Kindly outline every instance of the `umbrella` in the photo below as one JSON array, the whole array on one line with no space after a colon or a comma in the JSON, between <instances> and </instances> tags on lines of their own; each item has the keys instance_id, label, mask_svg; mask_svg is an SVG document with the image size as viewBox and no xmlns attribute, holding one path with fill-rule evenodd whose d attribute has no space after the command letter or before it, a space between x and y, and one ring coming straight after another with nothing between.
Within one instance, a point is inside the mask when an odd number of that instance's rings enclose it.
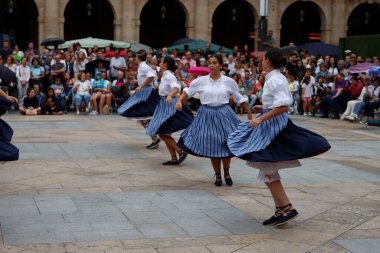
<instances>
[{"instance_id":1,"label":"umbrella","mask_svg":"<svg viewBox=\"0 0 380 253\"><path fill-rule=\"evenodd\" d=\"M176 45L188 43L196 41L196 40L188 38L182 38L177 40L171 45L175 46Z\"/></svg>"},{"instance_id":2,"label":"umbrella","mask_svg":"<svg viewBox=\"0 0 380 253\"><path fill-rule=\"evenodd\" d=\"M109 51L111 52L104 53L103 56L104 57L108 56L113 57L114 57L114 51ZM127 56L127 52L123 50L120 51L120 56L123 57Z\"/></svg>"},{"instance_id":3,"label":"umbrella","mask_svg":"<svg viewBox=\"0 0 380 253\"><path fill-rule=\"evenodd\" d=\"M96 59L90 62L85 65L85 70L86 74L88 72L92 74L93 77L95 74L95 70L98 65L99 62L103 62L103 66L106 70L106 71L108 70L110 65L110 61L109 61L102 59Z\"/></svg>"},{"instance_id":4,"label":"umbrella","mask_svg":"<svg viewBox=\"0 0 380 253\"><path fill-rule=\"evenodd\" d=\"M297 53L298 55L298 48L296 46L290 45L289 46L285 46L280 48L280 49L284 54L288 54Z\"/></svg>"},{"instance_id":5,"label":"umbrella","mask_svg":"<svg viewBox=\"0 0 380 253\"><path fill-rule=\"evenodd\" d=\"M170 51L172 51L176 48L178 48L181 54L182 53L184 52L184 46L187 45L189 46L189 50L192 52L194 52L199 48L203 49L203 51L206 47L206 44L210 44L206 41L202 40L198 40L188 43L179 44L174 46L168 47L169 52ZM219 45L212 43L210 43L212 51L217 52L219 51ZM225 48L225 53L227 54L231 54L232 52L232 50L227 48Z\"/></svg>"},{"instance_id":6,"label":"umbrella","mask_svg":"<svg viewBox=\"0 0 380 253\"><path fill-rule=\"evenodd\" d=\"M192 67L187 70L188 74L189 73L200 75L206 75L210 73L210 70L206 67Z\"/></svg>"},{"instance_id":7,"label":"umbrella","mask_svg":"<svg viewBox=\"0 0 380 253\"><path fill-rule=\"evenodd\" d=\"M144 50L148 52L148 51L151 47L147 45L139 43L130 43L130 49L131 51L136 53L137 52L140 50Z\"/></svg>"},{"instance_id":8,"label":"umbrella","mask_svg":"<svg viewBox=\"0 0 380 253\"><path fill-rule=\"evenodd\" d=\"M75 43L80 43L82 48L88 48L92 47L97 46L101 48L108 47L106 46L117 48L128 48L130 47L130 43L120 41L108 40L96 38L88 37L89 38L85 38L67 41L63 44L58 47L61 49L65 49L71 47Z\"/></svg>"},{"instance_id":9,"label":"umbrella","mask_svg":"<svg viewBox=\"0 0 380 253\"><path fill-rule=\"evenodd\" d=\"M377 68L370 69L368 72L368 74L370 74L375 77L380 77L380 67L375 67Z\"/></svg>"},{"instance_id":10,"label":"umbrella","mask_svg":"<svg viewBox=\"0 0 380 253\"><path fill-rule=\"evenodd\" d=\"M17 78L14 72L12 71L8 68L2 65L0 65L0 78L3 80L8 80L6 81L17 83Z\"/></svg>"},{"instance_id":11,"label":"umbrella","mask_svg":"<svg viewBox=\"0 0 380 253\"><path fill-rule=\"evenodd\" d=\"M41 43L41 45L46 47L49 46L57 46L61 44L65 43L65 40L61 38L46 38L48 39L44 39Z\"/></svg>"},{"instance_id":12,"label":"umbrella","mask_svg":"<svg viewBox=\"0 0 380 253\"><path fill-rule=\"evenodd\" d=\"M378 65L370 63L364 62L366 63L360 63L352 66L347 70L351 73L360 73L367 72L372 69L374 69L378 67Z\"/></svg>"},{"instance_id":13,"label":"umbrella","mask_svg":"<svg viewBox=\"0 0 380 253\"><path fill-rule=\"evenodd\" d=\"M339 52L339 48L337 45L329 44L321 42L313 42L315 43L311 43L298 46L298 48L307 50L308 51L310 55L332 55L337 56Z\"/></svg>"}]
</instances>

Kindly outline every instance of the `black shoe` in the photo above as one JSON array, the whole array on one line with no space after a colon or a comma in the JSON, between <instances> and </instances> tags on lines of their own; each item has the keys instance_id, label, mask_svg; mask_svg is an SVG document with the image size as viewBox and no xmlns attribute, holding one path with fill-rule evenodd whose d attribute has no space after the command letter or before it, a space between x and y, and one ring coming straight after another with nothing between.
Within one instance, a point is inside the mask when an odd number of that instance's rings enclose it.
<instances>
[{"instance_id":1,"label":"black shoe","mask_svg":"<svg viewBox=\"0 0 380 253\"><path fill-rule=\"evenodd\" d=\"M170 160L161 164L164 165L178 165L179 163L179 161L177 160Z\"/></svg>"},{"instance_id":2,"label":"black shoe","mask_svg":"<svg viewBox=\"0 0 380 253\"><path fill-rule=\"evenodd\" d=\"M186 159L188 154L185 152L183 150L179 157L178 164L180 164Z\"/></svg>"},{"instance_id":3,"label":"black shoe","mask_svg":"<svg viewBox=\"0 0 380 253\"><path fill-rule=\"evenodd\" d=\"M158 138L150 144L145 147L148 149L154 149L158 147L161 140Z\"/></svg>"},{"instance_id":4,"label":"black shoe","mask_svg":"<svg viewBox=\"0 0 380 253\"><path fill-rule=\"evenodd\" d=\"M224 176L226 185L231 186L233 185L233 182L230 176L229 171L230 168L225 168L224 171Z\"/></svg>"},{"instance_id":5,"label":"black shoe","mask_svg":"<svg viewBox=\"0 0 380 253\"><path fill-rule=\"evenodd\" d=\"M263 220L263 225L265 226L270 225L274 225L282 218L282 214L281 209L277 209L274 215L268 219L264 221Z\"/></svg>"},{"instance_id":6,"label":"black shoe","mask_svg":"<svg viewBox=\"0 0 380 253\"><path fill-rule=\"evenodd\" d=\"M283 214L280 219L279 219L275 225L277 226L281 226L286 224L290 221L297 217L298 215L298 213L296 209L291 209L293 210L290 210L284 213Z\"/></svg>"},{"instance_id":7,"label":"black shoe","mask_svg":"<svg viewBox=\"0 0 380 253\"><path fill-rule=\"evenodd\" d=\"M220 173L215 173L216 180L215 180L214 184L219 187L222 186L222 178Z\"/></svg>"}]
</instances>

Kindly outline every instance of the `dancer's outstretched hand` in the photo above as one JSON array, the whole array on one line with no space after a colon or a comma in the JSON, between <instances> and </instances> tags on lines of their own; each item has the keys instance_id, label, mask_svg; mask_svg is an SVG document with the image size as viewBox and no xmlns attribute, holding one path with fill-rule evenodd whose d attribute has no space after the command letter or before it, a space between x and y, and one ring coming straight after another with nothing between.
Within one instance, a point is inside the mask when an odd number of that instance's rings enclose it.
<instances>
[{"instance_id":1,"label":"dancer's outstretched hand","mask_svg":"<svg viewBox=\"0 0 380 253\"><path fill-rule=\"evenodd\" d=\"M261 117L257 118L256 118L252 120L251 121L249 125L252 127L254 127L262 123L262 120L259 118Z\"/></svg>"},{"instance_id":2,"label":"dancer's outstretched hand","mask_svg":"<svg viewBox=\"0 0 380 253\"><path fill-rule=\"evenodd\" d=\"M135 92L137 92L141 90L141 86L138 86L135 90Z\"/></svg>"},{"instance_id":3,"label":"dancer's outstretched hand","mask_svg":"<svg viewBox=\"0 0 380 253\"><path fill-rule=\"evenodd\" d=\"M166 100L165 98L165 103L168 104L170 104L172 100L172 97L171 96L167 96Z\"/></svg>"}]
</instances>

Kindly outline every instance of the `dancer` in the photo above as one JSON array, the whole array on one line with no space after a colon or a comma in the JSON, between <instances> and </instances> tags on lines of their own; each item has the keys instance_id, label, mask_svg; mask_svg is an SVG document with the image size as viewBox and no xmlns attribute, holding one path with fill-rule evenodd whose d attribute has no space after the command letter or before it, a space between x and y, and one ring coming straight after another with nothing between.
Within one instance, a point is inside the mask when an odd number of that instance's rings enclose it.
<instances>
[{"instance_id":1,"label":"dancer","mask_svg":"<svg viewBox=\"0 0 380 253\"><path fill-rule=\"evenodd\" d=\"M230 186L233 182L229 173L231 157L233 156L226 144L228 135L234 131L240 122L235 113L229 105L229 97L232 96L235 102L241 105L247 112L248 118L252 120L252 114L239 90L237 83L232 79L221 74L220 70L223 63L223 59L221 55L215 55L209 58L209 63L210 75L206 76L200 77L192 81L190 87L185 89L176 105L176 110L182 110L182 104L189 97L199 94L201 105L196 117L191 125L182 133L180 142L186 152L198 156L211 158L211 162L215 173L216 180L214 184L218 187L222 185L221 170L221 164L223 162L225 183Z\"/></svg>"},{"instance_id":2,"label":"dancer","mask_svg":"<svg viewBox=\"0 0 380 253\"><path fill-rule=\"evenodd\" d=\"M286 60L279 49L273 48L267 51L262 64L263 70L267 73L262 98L263 105L253 107L256 112L262 112L258 117L251 121L244 122L239 125L236 131L229 135L227 143L232 153L236 156L248 161L247 164L252 167L260 169L258 179L266 184L271 192L276 208L275 214L269 219L264 221L262 225L274 225L278 226L283 225L296 217L298 213L292 206L285 192L280 180L279 169L300 166L298 159L314 156L318 155L330 149L330 146L326 139L308 130L295 126L287 116L288 106L292 104L293 100L289 88L287 80L281 73L279 69L286 64Z\"/></svg>"},{"instance_id":3,"label":"dancer","mask_svg":"<svg viewBox=\"0 0 380 253\"><path fill-rule=\"evenodd\" d=\"M147 54L145 50L140 50L137 52L136 63L138 66L138 73L137 78L139 86L135 89L135 93L122 105L118 109L118 114L125 117L130 118L137 118L142 126L146 128L160 100L160 97L156 91L151 87L152 83L157 77L156 72L151 67L146 64L146 58ZM152 143L145 147L149 149L154 149L159 146L160 140L156 134L150 138L152 138Z\"/></svg>"},{"instance_id":4,"label":"dancer","mask_svg":"<svg viewBox=\"0 0 380 253\"><path fill-rule=\"evenodd\" d=\"M13 161L18 160L19 156L19 151L17 147L16 147L12 144L10 142L13 136L13 129L4 121L0 118L0 157L0 161ZM4 91L0 89L0 117L15 103L19 103L18 102L17 98L7 95Z\"/></svg>"},{"instance_id":5,"label":"dancer","mask_svg":"<svg viewBox=\"0 0 380 253\"><path fill-rule=\"evenodd\" d=\"M194 118L190 110L185 107L182 111L175 111L175 105L177 101L177 95L180 89L180 86L176 78L173 73L176 69L175 59L167 55L160 63L160 69L163 73L159 87L159 95L161 96L161 100L157 107L153 116L146 130L148 135L152 137L157 134L164 141L171 156L171 160L170 160L161 164L166 165L177 165L183 162L188 154L178 147L171 134L180 130L187 128L192 122ZM179 157L177 158L177 152Z\"/></svg>"}]
</instances>

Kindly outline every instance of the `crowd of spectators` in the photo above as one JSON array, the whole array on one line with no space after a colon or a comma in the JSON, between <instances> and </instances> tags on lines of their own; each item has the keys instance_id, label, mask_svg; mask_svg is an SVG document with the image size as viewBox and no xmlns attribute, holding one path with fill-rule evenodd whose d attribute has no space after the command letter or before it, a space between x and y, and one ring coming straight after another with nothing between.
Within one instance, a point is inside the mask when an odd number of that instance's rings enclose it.
<instances>
[{"instance_id":1,"label":"crowd of spectators","mask_svg":"<svg viewBox=\"0 0 380 253\"><path fill-rule=\"evenodd\" d=\"M68 110L72 110L79 114L83 111L93 115L109 113L111 109L117 107L131 95L137 86L137 66L135 62L136 55L130 49L122 52L126 54L121 57L119 49L93 47L84 49L78 42L64 51L56 49L50 50L46 48L39 54L31 41L23 53L16 45L12 50L8 42L4 40L0 53L0 65L4 65L16 74L18 82L9 84L7 92L12 95L18 97L20 102L19 111L25 115L52 114L65 114ZM378 57L364 59L360 56L347 51L345 59L338 60L336 57L327 55L311 55L304 49L287 54L288 62L282 71L289 81L289 87L295 101L289 108L289 114L298 114L306 116L314 116L319 113L320 117L365 122L361 116L373 119L375 111L379 108L379 78L374 78L364 73L353 74L349 72L349 67L366 61L380 66ZM155 84L159 84L160 78L159 64L162 58L168 55L174 57L177 65L176 77L183 87L189 86L198 75L189 73L188 70L193 67L207 67L207 58L216 53L222 54L224 61L222 73L234 79L239 86L240 91L251 108L255 105L261 103L261 97L265 81L265 74L262 70L260 59L254 56L247 44L242 48L235 46L231 54L226 54L221 46L219 52L213 52L209 44L204 48L200 48L194 52L189 51L185 46L183 54L177 49L170 52L165 48L157 50L149 49L147 60L148 65L157 71L158 78ZM189 101L195 111L200 103L195 99ZM240 114L245 112L231 101L230 105Z\"/></svg>"}]
</instances>

